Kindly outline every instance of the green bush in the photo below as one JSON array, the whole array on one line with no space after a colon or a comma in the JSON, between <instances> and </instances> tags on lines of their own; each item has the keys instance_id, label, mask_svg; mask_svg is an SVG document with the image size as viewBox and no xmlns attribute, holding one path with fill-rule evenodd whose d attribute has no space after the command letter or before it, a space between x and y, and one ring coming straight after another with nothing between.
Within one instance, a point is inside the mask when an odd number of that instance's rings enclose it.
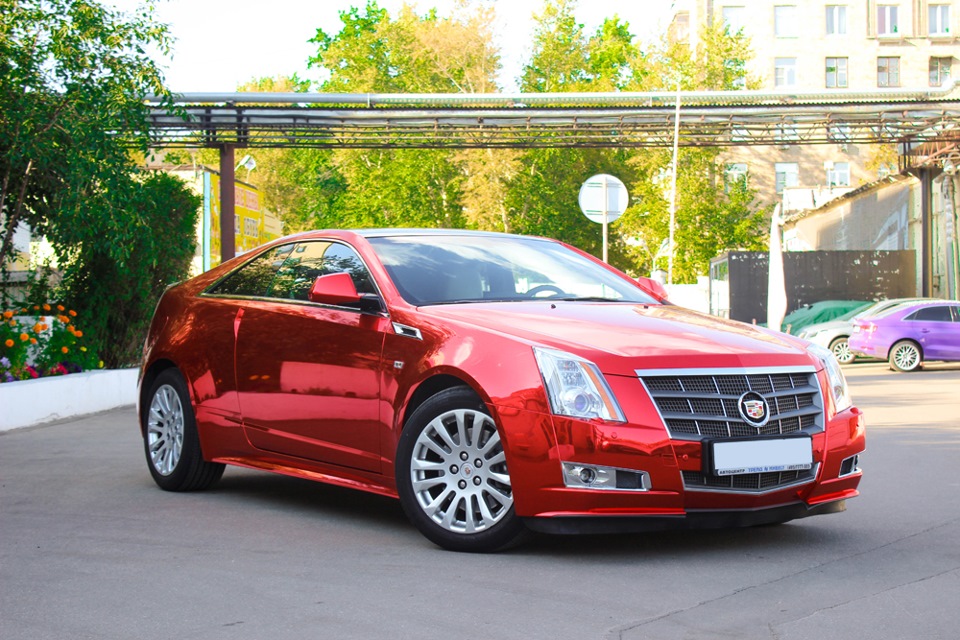
<instances>
[{"instance_id":1,"label":"green bush","mask_svg":"<svg viewBox=\"0 0 960 640\"><path fill-rule=\"evenodd\" d=\"M64 267L60 290L65 303L86 318L86 333L93 348L108 368L126 367L138 364L151 317L159 297L168 286L186 277L195 251L196 224L201 200L177 177L157 172L144 175L137 181L125 206L138 222L138 232L130 245L124 247L125 261L114 257L117 252L104 250L101 244L91 247L81 246L71 254Z\"/></svg>"}]
</instances>

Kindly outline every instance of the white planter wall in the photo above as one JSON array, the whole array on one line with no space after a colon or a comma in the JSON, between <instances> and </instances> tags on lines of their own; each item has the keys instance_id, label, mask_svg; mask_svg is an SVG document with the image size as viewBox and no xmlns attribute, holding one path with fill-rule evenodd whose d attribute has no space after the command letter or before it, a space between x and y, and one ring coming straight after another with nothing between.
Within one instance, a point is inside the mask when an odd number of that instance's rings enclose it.
<instances>
[{"instance_id":1,"label":"white planter wall","mask_svg":"<svg viewBox=\"0 0 960 640\"><path fill-rule=\"evenodd\" d=\"M0 431L30 426L110 409L136 403L138 368L115 370L100 370L14 382L0 383Z\"/></svg>"}]
</instances>

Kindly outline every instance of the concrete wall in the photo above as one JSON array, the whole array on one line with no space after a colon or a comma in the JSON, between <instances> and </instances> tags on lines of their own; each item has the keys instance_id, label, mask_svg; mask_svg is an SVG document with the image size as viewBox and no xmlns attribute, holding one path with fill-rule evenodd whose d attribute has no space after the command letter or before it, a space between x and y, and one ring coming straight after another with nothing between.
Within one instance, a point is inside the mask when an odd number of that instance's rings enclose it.
<instances>
[{"instance_id":1,"label":"concrete wall","mask_svg":"<svg viewBox=\"0 0 960 640\"><path fill-rule=\"evenodd\" d=\"M0 384L0 431L37 425L43 423L106 410L136 403L138 369L101 370Z\"/></svg>"}]
</instances>

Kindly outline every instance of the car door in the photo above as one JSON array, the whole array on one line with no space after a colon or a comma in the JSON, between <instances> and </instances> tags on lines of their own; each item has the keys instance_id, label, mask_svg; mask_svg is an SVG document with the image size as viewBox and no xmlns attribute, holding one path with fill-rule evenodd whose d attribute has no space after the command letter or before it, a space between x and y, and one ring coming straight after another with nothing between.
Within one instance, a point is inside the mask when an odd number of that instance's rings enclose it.
<instances>
[{"instance_id":1,"label":"car door","mask_svg":"<svg viewBox=\"0 0 960 640\"><path fill-rule=\"evenodd\" d=\"M925 360L944 360L960 359L960 323L955 322L955 310L949 305L930 305L922 308L912 315L910 321L917 336L922 346Z\"/></svg>"},{"instance_id":2,"label":"car door","mask_svg":"<svg viewBox=\"0 0 960 640\"><path fill-rule=\"evenodd\" d=\"M380 470L380 435L379 396L381 357L387 320L381 315L362 313L358 309L311 303L306 297L317 276L348 271L360 293L378 293L368 271L356 251L341 242L307 241L298 243L279 270L266 298L248 302L237 335L236 370L241 411L248 440L257 448L286 455L375 472Z\"/></svg>"}]
</instances>

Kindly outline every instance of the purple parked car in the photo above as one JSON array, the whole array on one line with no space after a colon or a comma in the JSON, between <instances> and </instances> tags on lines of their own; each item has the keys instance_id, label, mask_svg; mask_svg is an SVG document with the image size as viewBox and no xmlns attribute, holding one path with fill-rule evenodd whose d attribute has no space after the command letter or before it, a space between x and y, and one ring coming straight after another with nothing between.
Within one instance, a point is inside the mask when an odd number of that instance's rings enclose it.
<instances>
[{"instance_id":1,"label":"purple parked car","mask_svg":"<svg viewBox=\"0 0 960 640\"><path fill-rule=\"evenodd\" d=\"M904 372L917 370L924 361L936 360L945 361L960 361L960 302L940 300L928 301L900 305L878 316L855 321L848 343L851 351L867 356L888 359L891 369Z\"/></svg>"}]
</instances>

